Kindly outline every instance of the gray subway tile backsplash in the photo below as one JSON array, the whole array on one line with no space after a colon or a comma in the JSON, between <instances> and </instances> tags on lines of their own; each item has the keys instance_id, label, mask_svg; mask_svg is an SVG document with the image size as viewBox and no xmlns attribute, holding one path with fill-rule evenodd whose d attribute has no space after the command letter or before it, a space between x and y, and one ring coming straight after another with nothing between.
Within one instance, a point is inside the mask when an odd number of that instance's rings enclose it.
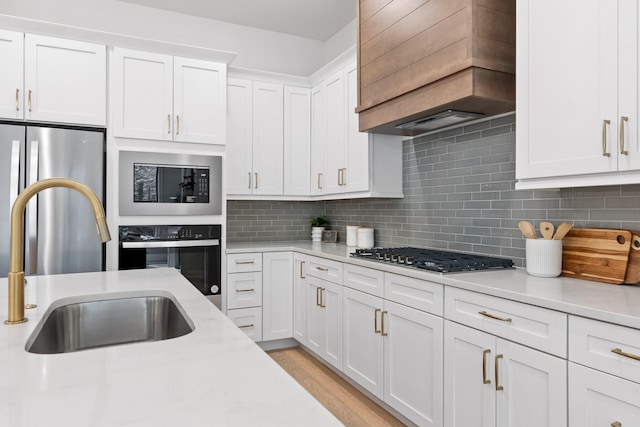
<instances>
[{"instance_id":1,"label":"gray subway tile backsplash","mask_svg":"<svg viewBox=\"0 0 640 427\"><path fill-rule=\"evenodd\" d=\"M403 181L405 197L401 199L355 199L317 202L228 201L228 241L261 241L310 240L310 218L325 213L331 221L331 228L338 231L340 242L346 239L346 225L375 226L375 244L381 246L418 246L487 254L512 258L517 266L524 266L524 239L518 228L518 220L530 220L537 227L540 221L549 220L557 225L561 222L574 222L576 227L640 229L640 185L571 188L558 190L515 190L515 114L403 141Z\"/></svg>"}]
</instances>

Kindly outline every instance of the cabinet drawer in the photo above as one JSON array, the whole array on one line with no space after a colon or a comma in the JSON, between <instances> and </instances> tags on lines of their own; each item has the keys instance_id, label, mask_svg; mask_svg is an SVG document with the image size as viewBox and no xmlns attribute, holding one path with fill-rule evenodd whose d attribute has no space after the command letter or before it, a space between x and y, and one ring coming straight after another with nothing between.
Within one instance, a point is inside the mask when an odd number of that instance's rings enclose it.
<instances>
[{"instance_id":1,"label":"cabinet drawer","mask_svg":"<svg viewBox=\"0 0 640 427\"><path fill-rule=\"evenodd\" d=\"M343 268L342 263L326 259L315 257L308 257L309 267L307 271L307 275L319 278L339 284L342 284Z\"/></svg>"},{"instance_id":2,"label":"cabinet drawer","mask_svg":"<svg viewBox=\"0 0 640 427\"><path fill-rule=\"evenodd\" d=\"M574 316L569 316L569 359L574 362L640 383L640 330Z\"/></svg>"},{"instance_id":3,"label":"cabinet drawer","mask_svg":"<svg viewBox=\"0 0 640 427\"><path fill-rule=\"evenodd\" d=\"M385 272L384 299L409 306L413 308L431 313L439 316L443 316L443 311L444 289L443 285L427 281Z\"/></svg>"},{"instance_id":4,"label":"cabinet drawer","mask_svg":"<svg viewBox=\"0 0 640 427\"><path fill-rule=\"evenodd\" d=\"M445 318L525 345L546 352L565 358L567 351L567 315L559 312L509 300L455 288L449 287L445 290Z\"/></svg>"},{"instance_id":5,"label":"cabinet drawer","mask_svg":"<svg viewBox=\"0 0 640 427\"><path fill-rule=\"evenodd\" d=\"M262 308L258 307L248 308L227 310L227 317L251 338L256 342L262 341Z\"/></svg>"},{"instance_id":6,"label":"cabinet drawer","mask_svg":"<svg viewBox=\"0 0 640 427\"><path fill-rule=\"evenodd\" d=\"M243 272L262 271L262 253L243 253L241 254L227 254L227 273L236 273Z\"/></svg>"},{"instance_id":7,"label":"cabinet drawer","mask_svg":"<svg viewBox=\"0 0 640 427\"><path fill-rule=\"evenodd\" d=\"M262 272L251 272L249 273L236 273L227 275L227 308L231 309L262 306Z\"/></svg>"},{"instance_id":8,"label":"cabinet drawer","mask_svg":"<svg viewBox=\"0 0 640 427\"><path fill-rule=\"evenodd\" d=\"M357 266L349 264L343 264L343 285L378 297L383 297L384 293L384 274L382 271L364 267Z\"/></svg>"}]
</instances>

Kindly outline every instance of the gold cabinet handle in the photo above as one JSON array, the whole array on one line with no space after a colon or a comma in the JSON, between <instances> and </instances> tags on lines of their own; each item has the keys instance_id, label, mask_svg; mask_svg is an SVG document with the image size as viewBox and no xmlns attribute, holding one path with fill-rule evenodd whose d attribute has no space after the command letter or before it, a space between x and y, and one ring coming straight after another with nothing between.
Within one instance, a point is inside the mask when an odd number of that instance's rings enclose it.
<instances>
[{"instance_id":1,"label":"gold cabinet handle","mask_svg":"<svg viewBox=\"0 0 640 427\"><path fill-rule=\"evenodd\" d=\"M499 385L499 360L503 358L503 354L497 354L495 358L495 376L496 388L495 386L496 391L501 391L505 388L503 386Z\"/></svg>"},{"instance_id":2,"label":"gold cabinet handle","mask_svg":"<svg viewBox=\"0 0 640 427\"><path fill-rule=\"evenodd\" d=\"M321 267L317 266L316 269L317 270L325 272L328 272L329 270L329 269L325 267Z\"/></svg>"},{"instance_id":3,"label":"gold cabinet handle","mask_svg":"<svg viewBox=\"0 0 640 427\"><path fill-rule=\"evenodd\" d=\"M321 306L320 299L321 288L319 287L317 287L316 290L316 306Z\"/></svg>"},{"instance_id":4,"label":"gold cabinet handle","mask_svg":"<svg viewBox=\"0 0 640 427\"><path fill-rule=\"evenodd\" d=\"M318 173L318 181L317 183L318 189L322 189L322 185L321 180L323 174L322 173Z\"/></svg>"},{"instance_id":5,"label":"gold cabinet handle","mask_svg":"<svg viewBox=\"0 0 640 427\"><path fill-rule=\"evenodd\" d=\"M486 349L484 350L483 351L483 364L482 368L483 376L483 384L490 384L491 380L487 377L486 373L487 367L487 355L491 355L491 351L490 349Z\"/></svg>"},{"instance_id":6,"label":"gold cabinet handle","mask_svg":"<svg viewBox=\"0 0 640 427\"><path fill-rule=\"evenodd\" d=\"M236 260L235 263L238 265L244 265L253 264L256 263L252 260L243 260L245 261L240 260Z\"/></svg>"},{"instance_id":7,"label":"gold cabinet handle","mask_svg":"<svg viewBox=\"0 0 640 427\"><path fill-rule=\"evenodd\" d=\"M303 267L305 263L305 261L301 261L300 264L300 271L299 278L301 279L305 279L306 277L307 276L303 276Z\"/></svg>"},{"instance_id":8,"label":"gold cabinet handle","mask_svg":"<svg viewBox=\"0 0 640 427\"><path fill-rule=\"evenodd\" d=\"M32 90L29 90L28 93L28 111L31 112L32 110Z\"/></svg>"},{"instance_id":9,"label":"gold cabinet handle","mask_svg":"<svg viewBox=\"0 0 640 427\"><path fill-rule=\"evenodd\" d=\"M606 157L610 157L610 153L606 151L607 141L607 127L610 123L610 120L603 120L602 129L602 155Z\"/></svg>"},{"instance_id":10,"label":"gold cabinet handle","mask_svg":"<svg viewBox=\"0 0 640 427\"><path fill-rule=\"evenodd\" d=\"M176 135L178 135L180 131L180 117L178 114L176 117Z\"/></svg>"},{"instance_id":11,"label":"gold cabinet handle","mask_svg":"<svg viewBox=\"0 0 640 427\"><path fill-rule=\"evenodd\" d=\"M338 169L338 186L342 186L342 178L341 180L342 169Z\"/></svg>"},{"instance_id":12,"label":"gold cabinet handle","mask_svg":"<svg viewBox=\"0 0 640 427\"><path fill-rule=\"evenodd\" d=\"M385 324L384 320L385 318L385 314L388 314L388 310L387 312L386 310L381 312L381 335L384 336L388 336L388 334L385 330Z\"/></svg>"},{"instance_id":13,"label":"gold cabinet handle","mask_svg":"<svg viewBox=\"0 0 640 427\"><path fill-rule=\"evenodd\" d=\"M255 183L254 188L257 189L258 187L258 174L256 171L255 176L255 181L254 185Z\"/></svg>"},{"instance_id":14,"label":"gold cabinet handle","mask_svg":"<svg viewBox=\"0 0 640 427\"><path fill-rule=\"evenodd\" d=\"M247 328L253 328L254 326L254 324L250 324L246 325L238 325L238 328L242 329Z\"/></svg>"},{"instance_id":15,"label":"gold cabinet handle","mask_svg":"<svg viewBox=\"0 0 640 427\"><path fill-rule=\"evenodd\" d=\"M616 421L610 424L611 427L622 427L622 423L618 421Z\"/></svg>"},{"instance_id":16,"label":"gold cabinet handle","mask_svg":"<svg viewBox=\"0 0 640 427\"><path fill-rule=\"evenodd\" d=\"M640 361L640 356L633 354L625 352L624 352L619 348L615 348L611 350L611 352L624 357L632 359L638 361Z\"/></svg>"},{"instance_id":17,"label":"gold cabinet handle","mask_svg":"<svg viewBox=\"0 0 640 427\"><path fill-rule=\"evenodd\" d=\"M19 111L19 92L20 92L19 88L16 88L16 95L15 99L16 111Z\"/></svg>"},{"instance_id":18,"label":"gold cabinet handle","mask_svg":"<svg viewBox=\"0 0 640 427\"><path fill-rule=\"evenodd\" d=\"M252 176L251 172L248 172L248 188L251 189L252 185Z\"/></svg>"},{"instance_id":19,"label":"gold cabinet handle","mask_svg":"<svg viewBox=\"0 0 640 427\"><path fill-rule=\"evenodd\" d=\"M321 288L320 297L320 307L325 308L326 306L325 302L324 301L324 295L326 292L326 288Z\"/></svg>"},{"instance_id":20,"label":"gold cabinet handle","mask_svg":"<svg viewBox=\"0 0 640 427\"><path fill-rule=\"evenodd\" d=\"M346 180L346 168L343 168L342 171L342 185L345 186L347 185Z\"/></svg>"},{"instance_id":21,"label":"gold cabinet handle","mask_svg":"<svg viewBox=\"0 0 640 427\"><path fill-rule=\"evenodd\" d=\"M624 139L625 131L624 133L625 128L624 124L630 119L626 116L621 116L620 119L620 136L619 134L620 142L620 154L624 155L628 155L628 151L626 150L625 149L625 143Z\"/></svg>"},{"instance_id":22,"label":"gold cabinet handle","mask_svg":"<svg viewBox=\"0 0 640 427\"><path fill-rule=\"evenodd\" d=\"M374 333L381 333L381 329L379 329L378 324L378 313L382 312L381 311L381 309L375 309L374 312Z\"/></svg>"},{"instance_id":23,"label":"gold cabinet handle","mask_svg":"<svg viewBox=\"0 0 640 427\"><path fill-rule=\"evenodd\" d=\"M485 311L480 311L479 314L486 317L504 322L512 322L512 319L510 318L505 318L494 315L489 313Z\"/></svg>"},{"instance_id":24,"label":"gold cabinet handle","mask_svg":"<svg viewBox=\"0 0 640 427\"><path fill-rule=\"evenodd\" d=\"M166 133L171 134L171 115L169 114L168 113L167 118L168 132Z\"/></svg>"},{"instance_id":25,"label":"gold cabinet handle","mask_svg":"<svg viewBox=\"0 0 640 427\"><path fill-rule=\"evenodd\" d=\"M253 288L249 289L236 289L237 294L238 293L255 292L255 289Z\"/></svg>"}]
</instances>

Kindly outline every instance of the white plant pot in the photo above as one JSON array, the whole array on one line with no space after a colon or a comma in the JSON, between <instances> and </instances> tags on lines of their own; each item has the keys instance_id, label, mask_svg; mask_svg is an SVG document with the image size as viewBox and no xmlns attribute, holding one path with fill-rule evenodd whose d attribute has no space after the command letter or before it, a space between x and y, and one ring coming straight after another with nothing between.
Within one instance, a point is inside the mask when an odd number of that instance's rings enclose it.
<instances>
[{"instance_id":1,"label":"white plant pot","mask_svg":"<svg viewBox=\"0 0 640 427\"><path fill-rule=\"evenodd\" d=\"M312 242L321 242L322 237L322 233L325 229L325 227L312 227L312 232L311 234Z\"/></svg>"}]
</instances>

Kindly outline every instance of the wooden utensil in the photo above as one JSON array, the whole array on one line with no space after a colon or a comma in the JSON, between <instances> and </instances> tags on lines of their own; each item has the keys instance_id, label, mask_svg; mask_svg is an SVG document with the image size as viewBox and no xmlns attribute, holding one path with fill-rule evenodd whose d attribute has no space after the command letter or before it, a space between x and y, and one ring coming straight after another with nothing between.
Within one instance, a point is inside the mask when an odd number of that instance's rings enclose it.
<instances>
[{"instance_id":1,"label":"wooden utensil","mask_svg":"<svg viewBox=\"0 0 640 427\"><path fill-rule=\"evenodd\" d=\"M629 260L632 238L632 233L626 230L608 229L584 229L572 229L563 240L562 275L582 279L615 284L624 284Z\"/></svg>"},{"instance_id":2,"label":"wooden utensil","mask_svg":"<svg viewBox=\"0 0 640 427\"><path fill-rule=\"evenodd\" d=\"M534 226L529 222L527 221L520 221L518 225L519 225L519 228L525 237L529 239L536 239L536 234Z\"/></svg>"},{"instance_id":3,"label":"wooden utensil","mask_svg":"<svg viewBox=\"0 0 640 427\"><path fill-rule=\"evenodd\" d=\"M540 223L540 231L544 239L552 239L554 232L555 228L553 224L549 222L544 221Z\"/></svg>"},{"instance_id":4,"label":"wooden utensil","mask_svg":"<svg viewBox=\"0 0 640 427\"><path fill-rule=\"evenodd\" d=\"M571 229L573 228L573 224L567 223L564 223L560 224L554 236L553 235L553 240L562 240Z\"/></svg>"}]
</instances>

